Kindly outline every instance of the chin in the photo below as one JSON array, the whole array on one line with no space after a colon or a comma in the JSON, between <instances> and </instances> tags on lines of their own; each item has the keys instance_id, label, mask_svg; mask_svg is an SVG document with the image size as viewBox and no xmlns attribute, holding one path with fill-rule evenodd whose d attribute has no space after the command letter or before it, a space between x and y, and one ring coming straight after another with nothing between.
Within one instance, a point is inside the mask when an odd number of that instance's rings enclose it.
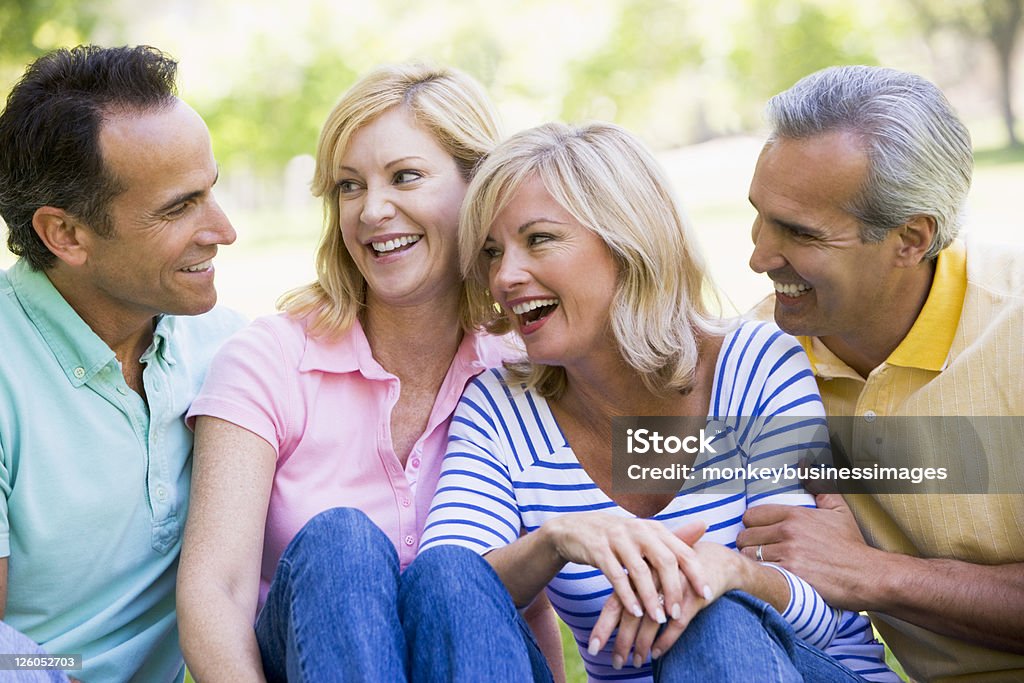
<instances>
[{"instance_id":1,"label":"chin","mask_svg":"<svg viewBox=\"0 0 1024 683\"><path fill-rule=\"evenodd\" d=\"M217 302L217 295L187 301L177 302L173 307L169 307L162 312L169 315L188 316L200 315L208 312L213 309Z\"/></svg>"}]
</instances>

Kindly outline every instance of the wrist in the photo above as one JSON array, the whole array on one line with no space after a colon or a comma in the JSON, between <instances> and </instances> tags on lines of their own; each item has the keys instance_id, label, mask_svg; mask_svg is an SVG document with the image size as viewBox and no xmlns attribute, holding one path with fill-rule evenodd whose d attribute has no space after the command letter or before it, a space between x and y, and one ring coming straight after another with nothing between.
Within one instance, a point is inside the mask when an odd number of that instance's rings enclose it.
<instances>
[{"instance_id":1,"label":"wrist","mask_svg":"<svg viewBox=\"0 0 1024 683\"><path fill-rule=\"evenodd\" d=\"M569 561L564 555L562 550L563 526L563 519L565 515L552 518L540 526L535 533L546 557L553 561L564 564Z\"/></svg>"},{"instance_id":2,"label":"wrist","mask_svg":"<svg viewBox=\"0 0 1024 683\"><path fill-rule=\"evenodd\" d=\"M872 567L871 571L865 572L855 590L857 595L861 596L862 610L890 613L904 602L903 596L908 587L918 585L918 579L922 577L927 569L927 560L916 557L871 548L866 558L865 566Z\"/></svg>"},{"instance_id":3,"label":"wrist","mask_svg":"<svg viewBox=\"0 0 1024 683\"><path fill-rule=\"evenodd\" d=\"M722 575L725 581L722 592L726 592L730 590L740 590L755 595L759 567L758 563L744 556L740 552L730 551L728 555L729 559L726 565L727 571Z\"/></svg>"}]
</instances>

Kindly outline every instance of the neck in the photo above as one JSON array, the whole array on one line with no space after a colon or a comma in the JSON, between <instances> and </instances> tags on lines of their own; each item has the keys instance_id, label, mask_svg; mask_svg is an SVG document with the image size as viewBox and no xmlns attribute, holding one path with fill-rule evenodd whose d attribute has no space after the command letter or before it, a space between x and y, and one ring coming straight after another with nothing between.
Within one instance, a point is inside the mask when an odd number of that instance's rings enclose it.
<instances>
[{"instance_id":1,"label":"neck","mask_svg":"<svg viewBox=\"0 0 1024 683\"><path fill-rule=\"evenodd\" d=\"M58 267L45 272L55 288L78 315L92 330L115 354L122 365L138 363L141 356L152 342L156 318L149 312L138 312L134 314L123 310L114 311L97 303L103 299L82 287Z\"/></svg>"},{"instance_id":2,"label":"neck","mask_svg":"<svg viewBox=\"0 0 1024 683\"><path fill-rule=\"evenodd\" d=\"M375 359L387 370L400 377L415 377L424 375L424 370L436 366L448 369L463 337L459 316L459 299L457 291L453 297L427 305L395 307L370 298L360 319Z\"/></svg>"},{"instance_id":3,"label":"neck","mask_svg":"<svg viewBox=\"0 0 1024 683\"><path fill-rule=\"evenodd\" d=\"M645 385L640 374L629 366L617 352L613 358L606 359L603 363L592 363L584 368L566 368L567 378L566 392L553 403L577 420L594 428L609 429L612 417L641 415L649 416L678 414L681 395L675 392L666 395L656 394Z\"/></svg>"},{"instance_id":4,"label":"neck","mask_svg":"<svg viewBox=\"0 0 1024 683\"><path fill-rule=\"evenodd\" d=\"M888 358L908 334L922 311L931 288L935 266L934 259L918 264L884 291L898 294L878 303L878 313L869 320L865 320L857 330L850 334L821 337L822 342L841 360L865 378Z\"/></svg>"}]
</instances>

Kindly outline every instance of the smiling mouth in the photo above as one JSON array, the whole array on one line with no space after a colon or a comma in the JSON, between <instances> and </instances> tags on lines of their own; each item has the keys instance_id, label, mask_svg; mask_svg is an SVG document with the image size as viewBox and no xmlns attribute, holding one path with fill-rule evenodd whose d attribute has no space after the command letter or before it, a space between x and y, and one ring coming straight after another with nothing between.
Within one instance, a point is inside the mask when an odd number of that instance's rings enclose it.
<instances>
[{"instance_id":1,"label":"smiling mouth","mask_svg":"<svg viewBox=\"0 0 1024 683\"><path fill-rule=\"evenodd\" d=\"M559 304L558 298L550 298L548 299L538 299L518 304L512 307L512 312L518 317L521 327L525 327L542 319L552 314Z\"/></svg>"},{"instance_id":2,"label":"smiling mouth","mask_svg":"<svg viewBox=\"0 0 1024 683\"><path fill-rule=\"evenodd\" d=\"M808 285L802 284L794 284L775 282L773 282L776 293L784 295L791 298L797 298L802 296L813 289L813 288Z\"/></svg>"},{"instance_id":3,"label":"smiling mouth","mask_svg":"<svg viewBox=\"0 0 1024 683\"><path fill-rule=\"evenodd\" d=\"M372 241L370 244L372 251L377 257L395 253L409 248L421 240L423 236L417 235L414 236L410 235L384 241Z\"/></svg>"},{"instance_id":4,"label":"smiling mouth","mask_svg":"<svg viewBox=\"0 0 1024 683\"><path fill-rule=\"evenodd\" d=\"M181 271L191 273L205 272L213 267L213 259L210 259L203 262L190 266L181 269Z\"/></svg>"}]
</instances>

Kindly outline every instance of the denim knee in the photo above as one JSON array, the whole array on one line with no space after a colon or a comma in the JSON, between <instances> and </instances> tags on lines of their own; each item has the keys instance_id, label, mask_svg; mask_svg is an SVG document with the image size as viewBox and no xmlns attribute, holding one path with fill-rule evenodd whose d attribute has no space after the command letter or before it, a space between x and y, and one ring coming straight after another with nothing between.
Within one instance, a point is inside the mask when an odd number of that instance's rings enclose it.
<instances>
[{"instance_id":1,"label":"denim knee","mask_svg":"<svg viewBox=\"0 0 1024 683\"><path fill-rule=\"evenodd\" d=\"M336 575L348 569L355 569L373 572L391 570L397 574L399 565L396 551L391 541L369 518L362 510L340 507L326 510L316 515L307 522L291 541L282 555L282 562L290 565L301 564L308 570L320 569Z\"/></svg>"},{"instance_id":2,"label":"denim knee","mask_svg":"<svg viewBox=\"0 0 1024 683\"><path fill-rule=\"evenodd\" d=\"M452 545L439 545L427 549L415 559L402 576L399 598L399 603L403 611L429 604L432 611L439 608L466 609L475 604L478 608L483 608L480 602L485 601L493 613L503 613L513 619L517 611L503 583L488 562L476 552L464 547Z\"/></svg>"}]
</instances>

